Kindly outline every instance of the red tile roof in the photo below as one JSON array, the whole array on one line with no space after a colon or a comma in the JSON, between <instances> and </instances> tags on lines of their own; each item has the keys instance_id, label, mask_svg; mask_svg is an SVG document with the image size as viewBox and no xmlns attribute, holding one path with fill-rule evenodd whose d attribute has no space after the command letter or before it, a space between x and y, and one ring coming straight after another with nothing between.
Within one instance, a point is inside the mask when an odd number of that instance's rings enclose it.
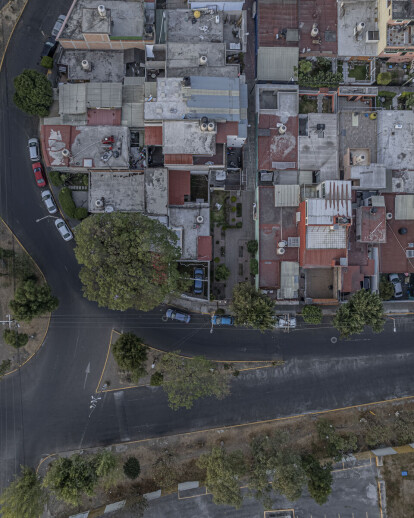
<instances>
[{"instance_id":1,"label":"red tile roof","mask_svg":"<svg viewBox=\"0 0 414 518\"><path fill-rule=\"evenodd\" d=\"M69 166L69 158L63 157L62 152L63 149L71 149L72 144L77 135L80 133L74 126L66 125L43 125L41 128L41 137L42 155L46 166L50 167Z\"/></svg>"},{"instance_id":2,"label":"red tile roof","mask_svg":"<svg viewBox=\"0 0 414 518\"><path fill-rule=\"evenodd\" d=\"M183 154L167 154L165 155L164 156L164 162L165 164L174 165L192 165L193 163L193 155Z\"/></svg>"},{"instance_id":3,"label":"red tile roof","mask_svg":"<svg viewBox=\"0 0 414 518\"><path fill-rule=\"evenodd\" d=\"M414 220L395 220L395 194L385 194L384 196L386 207L386 212L393 213L393 218L387 221L387 243L379 245L380 257L380 263L379 268L381 273L414 273L414 259L408 259L406 256L406 251L408 247L408 243L414 243ZM407 228L407 234L399 234L399 228ZM404 194L399 195L404 197Z\"/></svg>"},{"instance_id":4,"label":"red tile roof","mask_svg":"<svg viewBox=\"0 0 414 518\"><path fill-rule=\"evenodd\" d=\"M298 117L281 118L277 116L260 115L259 124L259 129L269 129L269 136L258 136L258 165L259 169L272 170L272 162L280 162L285 163L289 162L294 163L294 166L286 164L285 169L296 169L298 157ZM286 133L280 134L277 124L283 124L287 127Z\"/></svg>"},{"instance_id":5,"label":"red tile roof","mask_svg":"<svg viewBox=\"0 0 414 518\"><path fill-rule=\"evenodd\" d=\"M162 146L162 142L163 134L162 126L145 126L145 145L149 145Z\"/></svg>"},{"instance_id":6,"label":"red tile roof","mask_svg":"<svg viewBox=\"0 0 414 518\"><path fill-rule=\"evenodd\" d=\"M198 260L203 261L211 261L212 259L212 237L210 236L198 236L198 242L197 240L198 250Z\"/></svg>"},{"instance_id":7,"label":"red tile roof","mask_svg":"<svg viewBox=\"0 0 414 518\"><path fill-rule=\"evenodd\" d=\"M184 205L184 195L190 195L190 171L185 171L169 170L168 179L169 183L168 187L169 191L169 205Z\"/></svg>"},{"instance_id":8,"label":"red tile roof","mask_svg":"<svg viewBox=\"0 0 414 518\"><path fill-rule=\"evenodd\" d=\"M226 144L227 142L227 136L230 135L238 135L238 122L228 122L224 123L217 123L217 128L216 141L217 145L219 143Z\"/></svg>"},{"instance_id":9,"label":"red tile roof","mask_svg":"<svg viewBox=\"0 0 414 518\"><path fill-rule=\"evenodd\" d=\"M92 126L97 125L109 125L114 126L121 125L121 121L122 109L88 109L87 114L88 119L87 124Z\"/></svg>"},{"instance_id":10,"label":"red tile roof","mask_svg":"<svg viewBox=\"0 0 414 518\"><path fill-rule=\"evenodd\" d=\"M285 29L298 29L298 8L297 4L298 0L260 0L258 6L258 44L262 47L278 47L276 46L294 47L298 47L298 42L287 42L285 37L281 36L276 39L276 35L281 33Z\"/></svg>"},{"instance_id":11,"label":"red tile roof","mask_svg":"<svg viewBox=\"0 0 414 518\"><path fill-rule=\"evenodd\" d=\"M337 0L299 0L299 16L301 28L299 38L299 51L301 52L305 49L304 54L313 55L319 55L323 51L325 55L333 55L337 54ZM311 31L314 23L317 23L319 32L318 36L314 39L311 35ZM320 44L312 42L320 39Z\"/></svg>"},{"instance_id":12,"label":"red tile roof","mask_svg":"<svg viewBox=\"0 0 414 518\"><path fill-rule=\"evenodd\" d=\"M360 290L364 275L362 274L360 266L349 266L342 269L343 276L342 283L342 292L348 293L352 293Z\"/></svg>"},{"instance_id":13,"label":"red tile roof","mask_svg":"<svg viewBox=\"0 0 414 518\"><path fill-rule=\"evenodd\" d=\"M368 243L382 243L386 242L386 211L385 207L376 207L374 208L366 206L368 207L359 207L356 213L358 222L360 219L360 233L359 240Z\"/></svg>"}]
</instances>

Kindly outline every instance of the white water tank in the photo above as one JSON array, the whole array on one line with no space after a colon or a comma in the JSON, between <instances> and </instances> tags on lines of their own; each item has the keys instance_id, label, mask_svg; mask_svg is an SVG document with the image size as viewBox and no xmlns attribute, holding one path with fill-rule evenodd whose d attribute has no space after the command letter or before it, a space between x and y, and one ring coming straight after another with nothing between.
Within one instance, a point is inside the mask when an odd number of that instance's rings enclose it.
<instances>
[{"instance_id":1,"label":"white water tank","mask_svg":"<svg viewBox=\"0 0 414 518\"><path fill-rule=\"evenodd\" d=\"M318 24L316 23L314 23L312 27L311 33L311 37L314 38L319 34Z\"/></svg>"},{"instance_id":2,"label":"white water tank","mask_svg":"<svg viewBox=\"0 0 414 518\"><path fill-rule=\"evenodd\" d=\"M209 122L208 125L208 131L211 132L215 131L215 129L216 127L214 122Z\"/></svg>"},{"instance_id":3,"label":"white water tank","mask_svg":"<svg viewBox=\"0 0 414 518\"><path fill-rule=\"evenodd\" d=\"M201 57L200 55L199 63L202 67L203 66L207 65L208 60L207 56L203 55Z\"/></svg>"},{"instance_id":4,"label":"white water tank","mask_svg":"<svg viewBox=\"0 0 414 518\"><path fill-rule=\"evenodd\" d=\"M98 5L98 12L101 17L105 17L106 15L106 9L104 5Z\"/></svg>"},{"instance_id":5,"label":"white water tank","mask_svg":"<svg viewBox=\"0 0 414 518\"><path fill-rule=\"evenodd\" d=\"M198 224L202 224L204 220L204 217L202 215L198 215L196 219L196 221Z\"/></svg>"},{"instance_id":6,"label":"white water tank","mask_svg":"<svg viewBox=\"0 0 414 518\"><path fill-rule=\"evenodd\" d=\"M203 131L204 132L208 130L208 124L206 123L202 123L200 126L201 131Z\"/></svg>"},{"instance_id":7,"label":"white water tank","mask_svg":"<svg viewBox=\"0 0 414 518\"><path fill-rule=\"evenodd\" d=\"M89 61L85 59L81 61L81 66L84 71L90 71L91 69L91 65Z\"/></svg>"},{"instance_id":8,"label":"white water tank","mask_svg":"<svg viewBox=\"0 0 414 518\"><path fill-rule=\"evenodd\" d=\"M287 242L285 240L281 240L283 241L278 242L278 248L285 248L287 246Z\"/></svg>"},{"instance_id":9,"label":"white water tank","mask_svg":"<svg viewBox=\"0 0 414 518\"><path fill-rule=\"evenodd\" d=\"M70 152L69 150L65 148L65 149L62 150L62 153L63 157L68 158L70 156Z\"/></svg>"},{"instance_id":10,"label":"white water tank","mask_svg":"<svg viewBox=\"0 0 414 518\"><path fill-rule=\"evenodd\" d=\"M95 202L95 207L98 208L102 208L104 204L102 199L96 199Z\"/></svg>"},{"instance_id":11,"label":"white water tank","mask_svg":"<svg viewBox=\"0 0 414 518\"><path fill-rule=\"evenodd\" d=\"M363 22L361 22L357 24L357 29L356 27L357 32L361 32L363 31L365 27L365 23Z\"/></svg>"},{"instance_id":12,"label":"white water tank","mask_svg":"<svg viewBox=\"0 0 414 518\"><path fill-rule=\"evenodd\" d=\"M387 212L386 214L386 218L387 220L391 220L393 218L393 214L391 212Z\"/></svg>"},{"instance_id":13,"label":"white water tank","mask_svg":"<svg viewBox=\"0 0 414 518\"><path fill-rule=\"evenodd\" d=\"M279 134L285 134L287 130L287 127L283 124L279 126Z\"/></svg>"},{"instance_id":14,"label":"white water tank","mask_svg":"<svg viewBox=\"0 0 414 518\"><path fill-rule=\"evenodd\" d=\"M281 255L285 254L285 248L283 247L278 247L277 250L277 255Z\"/></svg>"}]
</instances>

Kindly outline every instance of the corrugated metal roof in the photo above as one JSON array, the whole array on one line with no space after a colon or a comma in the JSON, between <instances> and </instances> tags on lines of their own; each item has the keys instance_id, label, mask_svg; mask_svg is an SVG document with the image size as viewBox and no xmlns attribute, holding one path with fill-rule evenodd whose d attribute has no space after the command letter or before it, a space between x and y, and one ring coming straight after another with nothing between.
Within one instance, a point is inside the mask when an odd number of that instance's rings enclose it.
<instances>
[{"instance_id":1,"label":"corrugated metal roof","mask_svg":"<svg viewBox=\"0 0 414 518\"><path fill-rule=\"evenodd\" d=\"M86 103L88 108L122 108L122 89L123 85L120 83L86 83Z\"/></svg>"},{"instance_id":2,"label":"corrugated metal roof","mask_svg":"<svg viewBox=\"0 0 414 518\"><path fill-rule=\"evenodd\" d=\"M122 124L129 127L140 128L144 127L144 103L124 103L122 107Z\"/></svg>"},{"instance_id":3,"label":"corrugated metal roof","mask_svg":"<svg viewBox=\"0 0 414 518\"><path fill-rule=\"evenodd\" d=\"M300 189L299 185L275 185L275 207L295 207L299 206L300 196Z\"/></svg>"},{"instance_id":4,"label":"corrugated metal roof","mask_svg":"<svg viewBox=\"0 0 414 518\"><path fill-rule=\"evenodd\" d=\"M395 199L395 220L414 220L414 195L410 194L411 195L397 195Z\"/></svg>"},{"instance_id":5,"label":"corrugated metal roof","mask_svg":"<svg viewBox=\"0 0 414 518\"><path fill-rule=\"evenodd\" d=\"M123 85L122 92L122 103L135 103L139 102L144 103L144 85L142 84L140 85Z\"/></svg>"},{"instance_id":6,"label":"corrugated metal roof","mask_svg":"<svg viewBox=\"0 0 414 518\"><path fill-rule=\"evenodd\" d=\"M278 81L289 81L291 77L295 77L294 67L298 66L299 49L296 47L259 47L258 53L257 70L257 77L259 80Z\"/></svg>"},{"instance_id":7,"label":"corrugated metal roof","mask_svg":"<svg viewBox=\"0 0 414 518\"><path fill-rule=\"evenodd\" d=\"M283 261L281 263L281 268L280 289L279 298L286 299L290 299L297 298L298 294L299 286L299 262Z\"/></svg>"},{"instance_id":8,"label":"corrugated metal roof","mask_svg":"<svg viewBox=\"0 0 414 518\"><path fill-rule=\"evenodd\" d=\"M59 90L59 114L71 114L86 113L86 83L68 83L60 85Z\"/></svg>"}]
</instances>

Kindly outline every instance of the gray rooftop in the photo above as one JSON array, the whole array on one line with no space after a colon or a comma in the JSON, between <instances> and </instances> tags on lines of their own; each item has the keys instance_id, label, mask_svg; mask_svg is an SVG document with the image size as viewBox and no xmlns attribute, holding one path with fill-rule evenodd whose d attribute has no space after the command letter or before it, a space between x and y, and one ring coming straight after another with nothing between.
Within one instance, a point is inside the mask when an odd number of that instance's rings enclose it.
<instances>
[{"instance_id":1,"label":"gray rooftop","mask_svg":"<svg viewBox=\"0 0 414 518\"><path fill-rule=\"evenodd\" d=\"M382 163L389 169L413 169L414 143L414 115L413 111L396 111L379 111L377 116L378 132L378 157L377 162Z\"/></svg>"},{"instance_id":2,"label":"gray rooftop","mask_svg":"<svg viewBox=\"0 0 414 518\"><path fill-rule=\"evenodd\" d=\"M405 171L401 172L399 171L394 171L392 174L391 185L392 183L392 192L401 193L414 193L414 170L409 171Z\"/></svg>"},{"instance_id":3,"label":"gray rooftop","mask_svg":"<svg viewBox=\"0 0 414 518\"><path fill-rule=\"evenodd\" d=\"M169 42L167 45L167 73L168 77L182 77L194 75L207 75L211 77L217 76L232 77L237 77L239 69L234 65L230 65L226 66L225 51L225 43L201 42L196 42L191 44L179 42ZM207 65L200 65L200 59L201 55L207 57Z\"/></svg>"},{"instance_id":4,"label":"gray rooftop","mask_svg":"<svg viewBox=\"0 0 414 518\"><path fill-rule=\"evenodd\" d=\"M290 117L298 115L299 107L299 89L298 85L284 85L262 84L256 84L256 111L263 113L267 113L281 117Z\"/></svg>"},{"instance_id":5,"label":"gray rooftop","mask_svg":"<svg viewBox=\"0 0 414 518\"><path fill-rule=\"evenodd\" d=\"M111 168L109 169L125 168L129 168L129 143L130 137L128 128L121 126L82 126L76 128L75 137L71 145L71 160L70 165L73 167L83 167L101 169ZM113 148L119 152L119 157L115 158L114 155L107 160L103 159L105 148L101 143L104 138L110 136L114 136L115 143ZM88 166L87 164L91 159L92 165Z\"/></svg>"},{"instance_id":6,"label":"gray rooftop","mask_svg":"<svg viewBox=\"0 0 414 518\"><path fill-rule=\"evenodd\" d=\"M129 81L122 86L122 124L129 127L140 128L144 127L144 90L145 88L141 78L124 78L127 79L135 79L140 80L135 82Z\"/></svg>"},{"instance_id":7,"label":"gray rooftop","mask_svg":"<svg viewBox=\"0 0 414 518\"><path fill-rule=\"evenodd\" d=\"M198 256L198 242L197 238L200 236L210 236L210 213L209 208L205 207L195 208L188 208L185 206L178 208L169 207L169 224L170 228L177 228L182 229L182 259L191 259L196 260ZM203 217L203 224L196 223L196 219L199 215Z\"/></svg>"},{"instance_id":8,"label":"gray rooftop","mask_svg":"<svg viewBox=\"0 0 414 518\"><path fill-rule=\"evenodd\" d=\"M66 83L59 86L59 114L81 114L86 112L90 108L120 108L122 105L122 83Z\"/></svg>"},{"instance_id":9,"label":"gray rooftop","mask_svg":"<svg viewBox=\"0 0 414 518\"><path fill-rule=\"evenodd\" d=\"M406 195L396 195L395 202L395 220L414 220L414 194L408 194Z\"/></svg>"},{"instance_id":10,"label":"gray rooftop","mask_svg":"<svg viewBox=\"0 0 414 518\"><path fill-rule=\"evenodd\" d=\"M351 149L360 148L367 148L370 152L370 160L375 163L377 160L377 119L373 120L366 116L365 113L346 111L339 112L339 131L340 153L340 167L342 167L343 161L343 157L349 147Z\"/></svg>"},{"instance_id":11,"label":"gray rooftop","mask_svg":"<svg viewBox=\"0 0 414 518\"><path fill-rule=\"evenodd\" d=\"M201 131L199 121L191 121L183 120L181 121L164 121L163 128L163 150L164 154L186 154L207 155L211 156L215 154L215 132Z\"/></svg>"},{"instance_id":12,"label":"gray rooftop","mask_svg":"<svg viewBox=\"0 0 414 518\"><path fill-rule=\"evenodd\" d=\"M223 33L223 14L219 12L219 24L215 20L215 15L202 14L200 18L193 24L194 19L192 10L181 9L167 10L167 41L170 42L192 43L217 42L223 42L224 38Z\"/></svg>"},{"instance_id":13,"label":"gray rooftop","mask_svg":"<svg viewBox=\"0 0 414 518\"><path fill-rule=\"evenodd\" d=\"M414 4L412 0L392 0L392 19L395 20L399 19L404 20L410 20L414 19Z\"/></svg>"},{"instance_id":14,"label":"gray rooftop","mask_svg":"<svg viewBox=\"0 0 414 518\"><path fill-rule=\"evenodd\" d=\"M108 34L115 37L134 37L132 36L142 37L144 32L144 2L135 0L107 0L103 3L106 9L106 17L101 17L97 11L97 7L99 3L95 0L77 0L65 25L60 35L60 39L72 39L79 40L83 39L83 33L89 33Z\"/></svg>"},{"instance_id":15,"label":"gray rooftop","mask_svg":"<svg viewBox=\"0 0 414 518\"><path fill-rule=\"evenodd\" d=\"M168 173L167 169L161 168L157 168L153 169L145 169L145 201L146 211L148 214L167 215L168 211Z\"/></svg>"},{"instance_id":16,"label":"gray rooftop","mask_svg":"<svg viewBox=\"0 0 414 518\"><path fill-rule=\"evenodd\" d=\"M339 10L338 23L337 29L338 35L338 56L342 56L346 57L353 56L377 56L378 52L378 42L367 42L367 31L378 31L378 22L376 21L378 17L377 0L342 0ZM354 34L354 30L360 22L365 22L365 28L356 34Z\"/></svg>"},{"instance_id":17,"label":"gray rooftop","mask_svg":"<svg viewBox=\"0 0 414 518\"><path fill-rule=\"evenodd\" d=\"M145 208L145 198L144 194L145 184L143 172L127 172L108 171L104 172L91 172L89 183L89 196L88 200L90 212L102 212L109 207L113 207L113 210L125 212L143 212ZM97 206L102 204L102 208Z\"/></svg>"},{"instance_id":18,"label":"gray rooftop","mask_svg":"<svg viewBox=\"0 0 414 518\"><path fill-rule=\"evenodd\" d=\"M124 76L124 55L123 51L77 50L64 50L59 61L60 64L64 64L68 66L68 80L72 81L77 80L81 81L102 82L121 82ZM85 71L81 65L83 60L87 60L91 65L91 71Z\"/></svg>"},{"instance_id":19,"label":"gray rooftop","mask_svg":"<svg viewBox=\"0 0 414 518\"><path fill-rule=\"evenodd\" d=\"M184 118L191 119L198 119L204 116L219 121L242 121L247 119L247 85L242 82L242 78L214 77L206 77L190 76L191 86L183 87L183 80L178 78L158 78L157 83L157 94L155 99L145 103L145 120L179 120Z\"/></svg>"},{"instance_id":20,"label":"gray rooftop","mask_svg":"<svg viewBox=\"0 0 414 518\"><path fill-rule=\"evenodd\" d=\"M319 181L339 179L338 150L337 114L324 114L310 113L308 115L307 136L299 136L299 169L304 170L319 171ZM325 129L317 131L317 124L325 124Z\"/></svg>"},{"instance_id":21,"label":"gray rooftop","mask_svg":"<svg viewBox=\"0 0 414 518\"><path fill-rule=\"evenodd\" d=\"M294 68L298 66L299 52L299 47L259 47L257 62L257 79L264 81L288 81L296 76Z\"/></svg>"},{"instance_id":22,"label":"gray rooftop","mask_svg":"<svg viewBox=\"0 0 414 518\"><path fill-rule=\"evenodd\" d=\"M374 190L381 189L385 189L387 185L386 176L386 167L381 164L372 163L368 165L359 165L351 166L351 180L359 180L359 189L370 189Z\"/></svg>"}]
</instances>

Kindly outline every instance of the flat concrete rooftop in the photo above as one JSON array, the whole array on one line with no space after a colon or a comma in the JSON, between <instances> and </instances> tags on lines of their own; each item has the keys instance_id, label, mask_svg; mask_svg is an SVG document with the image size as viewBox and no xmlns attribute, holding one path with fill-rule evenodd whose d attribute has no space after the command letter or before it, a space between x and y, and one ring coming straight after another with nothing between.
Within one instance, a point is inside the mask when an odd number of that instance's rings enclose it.
<instances>
[{"instance_id":1,"label":"flat concrete rooftop","mask_svg":"<svg viewBox=\"0 0 414 518\"><path fill-rule=\"evenodd\" d=\"M376 19L378 19L377 0L343 0L339 9L338 24L337 28L338 34L338 56L350 57L351 56L377 56L378 52L378 42L367 42L367 31L374 31L378 30L378 24ZM354 35L354 30L360 22L365 22L365 28L360 32Z\"/></svg>"},{"instance_id":2,"label":"flat concrete rooftop","mask_svg":"<svg viewBox=\"0 0 414 518\"><path fill-rule=\"evenodd\" d=\"M377 119L372 120L364 115L366 113L346 111L339 112L339 138L340 160L341 169L343 165L343 157L347 149L366 148L370 151L370 162L374 164L377 160Z\"/></svg>"},{"instance_id":3,"label":"flat concrete rooftop","mask_svg":"<svg viewBox=\"0 0 414 518\"><path fill-rule=\"evenodd\" d=\"M179 42L169 42L167 45L167 58L168 56L167 66L168 70L173 72L175 68L184 70L189 69L197 69L181 75L183 76L190 75L198 75L198 70L202 70L211 66L225 66L225 43L201 42L196 42L191 44ZM200 65L200 56L207 56L207 65Z\"/></svg>"},{"instance_id":4,"label":"flat concrete rooftop","mask_svg":"<svg viewBox=\"0 0 414 518\"><path fill-rule=\"evenodd\" d=\"M198 255L198 250L197 245L199 236L210 236L210 213L209 208L203 207L197 208L182 206L184 207L177 208L169 207L169 226L175 228L182 228L182 259L197 259ZM197 223L197 216L203 216L203 223Z\"/></svg>"},{"instance_id":5,"label":"flat concrete rooftop","mask_svg":"<svg viewBox=\"0 0 414 518\"><path fill-rule=\"evenodd\" d=\"M168 211L168 173L167 169L161 168L145 169L145 201L146 211L148 214L161 215L167 215Z\"/></svg>"},{"instance_id":6,"label":"flat concrete rooftop","mask_svg":"<svg viewBox=\"0 0 414 518\"><path fill-rule=\"evenodd\" d=\"M143 212L145 209L145 197L144 193L145 187L145 180L143 172L128 172L107 171L103 172L91 172L89 180L89 192L88 203L90 212L102 213L110 207L115 211L128 212Z\"/></svg>"},{"instance_id":7,"label":"flat concrete rooftop","mask_svg":"<svg viewBox=\"0 0 414 518\"><path fill-rule=\"evenodd\" d=\"M167 38L168 42L194 43L201 42L224 42L223 19L223 13L219 12L215 15L202 14L200 18L193 24L194 19L192 10L181 9L167 10ZM216 23L216 16L218 16L219 23Z\"/></svg>"},{"instance_id":8,"label":"flat concrete rooftop","mask_svg":"<svg viewBox=\"0 0 414 518\"><path fill-rule=\"evenodd\" d=\"M163 130L163 150L164 154L184 154L211 155L215 155L215 132L201 131L199 121L164 121Z\"/></svg>"},{"instance_id":9,"label":"flat concrete rooftop","mask_svg":"<svg viewBox=\"0 0 414 518\"><path fill-rule=\"evenodd\" d=\"M284 85L258 84L256 87L256 110L262 112L268 112L281 117L293 117L298 115L299 107L299 98L298 94L299 88L297 85Z\"/></svg>"},{"instance_id":10,"label":"flat concrete rooftop","mask_svg":"<svg viewBox=\"0 0 414 518\"><path fill-rule=\"evenodd\" d=\"M397 110L393 111L378 111L377 121L378 127L378 157L377 162L383 164L389 169L413 169L414 143L414 112L406 110L406 111Z\"/></svg>"},{"instance_id":11,"label":"flat concrete rooftop","mask_svg":"<svg viewBox=\"0 0 414 518\"><path fill-rule=\"evenodd\" d=\"M59 61L60 64L64 64L68 66L68 80L73 81L108 82L121 82L125 74L124 65L124 51L74 50L64 50ZM91 71L85 71L81 65L83 60L87 60L91 65Z\"/></svg>"},{"instance_id":12,"label":"flat concrete rooftop","mask_svg":"<svg viewBox=\"0 0 414 518\"><path fill-rule=\"evenodd\" d=\"M107 12L106 17L101 17L97 10L98 2L95 0L78 0L75 5L60 35L60 39L67 39L82 40L84 33L106 34L117 37L126 36L135 36L142 37L144 32L144 2L135 0L108 0L103 3Z\"/></svg>"}]
</instances>

